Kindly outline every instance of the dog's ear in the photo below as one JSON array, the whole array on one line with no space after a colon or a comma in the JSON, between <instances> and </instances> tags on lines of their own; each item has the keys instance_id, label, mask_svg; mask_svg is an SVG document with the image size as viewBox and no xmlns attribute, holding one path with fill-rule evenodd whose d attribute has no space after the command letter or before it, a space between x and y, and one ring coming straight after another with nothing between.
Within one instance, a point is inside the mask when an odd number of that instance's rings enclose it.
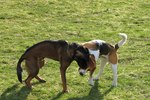
<instances>
[{"instance_id":1,"label":"dog's ear","mask_svg":"<svg viewBox=\"0 0 150 100\"><path fill-rule=\"evenodd\" d=\"M71 43L69 47L70 49L74 49L78 48L79 45L76 43Z\"/></svg>"},{"instance_id":2,"label":"dog's ear","mask_svg":"<svg viewBox=\"0 0 150 100\"><path fill-rule=\"evenodd\" d=\"M73 57L75 53L77 48L78 48L79 45L76 43L72 43L68 45L68 54L72 57Z\"/></svg>"},{"instance_id":3,"label":"dog's ear","mask_svg":"<svg viewBox=\"0 0 150 100\"><path fill-rule=\"evenodd\" d=\"M88 48L85 48L86 53L90 54L89 53L89 52Z\"/></svg>"},{"instance_id":4,"label":"dog's ear","mask_svg":"<svg viewBox=\"0 0 150 100\"><path fill-rule=\"evenodd\" d=\"M89 50L86 48L80 45L79 45L76 50L76 55L82 57L87 58L85 59L89 59Z\"/></svg>"},{"instance_id":5,"label":"dog's ear","mask_svg":"<svg viewBox=\"0 0 150 100\"><path fill-rule=\"evenodd\" d=\"M84 57L84 56L78 49L76 52L76 56L79 57Z\"/></svg>"},{"instance_id":6,"label":"dog's ear","mask_svg":"<svg viewBox=\"0 0 150 100\"><path fill-rule=\"evenodd\" d=\"M89 49L94 50L100 49L99 48L99 44L98 46L97 43L93 42L86 42L83 44L81 44L85 47Z\"/></svg>"},{"instance_id":7,"label":"dog's ear","mask_svg":"<svg viewBox=\"0 0 150 100\"><path fill-rule=\"evenodd\" d=\"M96 68L96 63L94 55L90 55L89 57L88 66L90 70L92 70Z\"/></svg>"}]
</instances>

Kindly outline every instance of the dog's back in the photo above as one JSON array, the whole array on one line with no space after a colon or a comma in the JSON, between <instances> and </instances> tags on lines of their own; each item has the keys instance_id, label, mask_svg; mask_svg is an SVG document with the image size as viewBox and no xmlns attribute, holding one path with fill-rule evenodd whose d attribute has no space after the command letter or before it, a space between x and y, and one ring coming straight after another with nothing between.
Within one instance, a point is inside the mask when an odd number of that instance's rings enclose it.
<instances>
[{"instance_id":1,"label":"dog's back","mask_svg":"<svg viewBox=\"0 0 150 100\"><path fill-rule=\"evenodd\" d=\"M55 49L57 48L61 48L59 49L64 48L66 48L68 44L66 41L62 40L55 41L49 40L45 40L47 41L43 41L32 46L26 50L23 57L25 58L32 57L38 57L51 58L52 56L52 60L54 58L56 60L58 60L58 56L59 50Z\"/></svg>"}]
</instances>

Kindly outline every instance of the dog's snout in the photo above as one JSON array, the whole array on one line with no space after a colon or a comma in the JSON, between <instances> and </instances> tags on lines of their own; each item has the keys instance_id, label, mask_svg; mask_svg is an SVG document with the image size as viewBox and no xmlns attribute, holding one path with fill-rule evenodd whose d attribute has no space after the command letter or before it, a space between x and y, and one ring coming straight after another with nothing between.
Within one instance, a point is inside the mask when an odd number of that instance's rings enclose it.
<instances>
[{"instance_id":1,"label":"dog's snout","mask_svg":"<svg viewBox=\"0 0 150 100\"><path fill-rule=\"evenodd\" d=\"M81 76L85 75L86 71L87 70L81 69L80 68L79 73Z\"/></svg>"},{"instance_id":2,"label":"dog's snout","mask_svg":"<svg viewBox=\"0 0 150 100\"><path fill-rule=\"evenodd\" d=\"M78 73L82 76L84 75L82 72Z\"/></svg>"}]
</instances>

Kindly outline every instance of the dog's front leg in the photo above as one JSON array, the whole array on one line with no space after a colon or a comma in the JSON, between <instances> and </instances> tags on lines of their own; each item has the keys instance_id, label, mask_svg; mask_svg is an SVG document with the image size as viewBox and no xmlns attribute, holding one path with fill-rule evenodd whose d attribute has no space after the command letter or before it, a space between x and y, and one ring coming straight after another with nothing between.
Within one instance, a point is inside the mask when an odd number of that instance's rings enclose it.
<instances>
[{"instance_id":1,"label":"dog's front leg","mask_svg":"<svg viewBox=\"0 0 150 100\"><path fill-rule=\"evenodd\" d=\"M63 88L63 92L62 90L63 93L68 92L67 87L66 74L66 70L69 66L70 64L61 63L60 71L61 73L61 77Z\"/></svg>"},{"instance_id":2,"label":"dog's front leg","mask_svg":"<svg viewBox=\"0 0 150 100\"><path fill-rule=\"evenodd\" d=\"M112 85L115 86L117 86L117 64L110 64L112 65L113 77L113 81Z\"/></svg>"},{"instance_id":3,"label":"dog's front leg","mask_svg":"<svg viewBox=\"0 0 150 100\"><path fill-rule=\"evenodd\" d=\"M96 68L96 66L94 69L90 71L89 83L91 86L95 86L94 85L93 76L92 78L93 73Z\"/></svg>"},{"instance_id":4,"label":"dog's front leg","mask_svg":"<svg viewBox=\"0 0 150 100\"><path fill-rule=\"evenodd\" d=\"M96 68L96 63L95 56L94 55L90 55L90 58L88 63L87 63L89 67L88 68L90 71L89 84L93 86L94 84L93 77L92 76Z\"/></svg>"},{"instance_id":5,"label":"dog's front leg","mask_svg":"<svg viewBox=\"0 0 150 100\"><path fill-rule=\"evenodd\" d=\"M107 58L103 57L101 59L100 68L98 74L94 79L94 80L98 80L101 75L103 72L104 68L108 61Z\"/></svg>"}]
</instances>

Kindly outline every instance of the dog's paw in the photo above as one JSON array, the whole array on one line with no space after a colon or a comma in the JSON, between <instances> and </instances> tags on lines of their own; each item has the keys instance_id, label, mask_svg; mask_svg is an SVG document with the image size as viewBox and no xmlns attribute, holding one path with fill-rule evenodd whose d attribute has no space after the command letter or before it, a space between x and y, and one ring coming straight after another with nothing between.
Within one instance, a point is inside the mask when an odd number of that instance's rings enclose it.
<instances>
[{"instance_id":1,"label":"dog's paw","mask_svg":"<svg viewBox=\"0 0 150 100\"><path fill-rule=\"evenodd\" d=\"M117 82L113 82L112 85L112 86L117 87Z\"/></svg>"},{"instance_id":2,"label":"dog's paw","mask_svg":"<svg viewBox=\"0 0 150 100\"><path fill-rule=\"evenodd\" d=\"M25 81L21 82L29 89L32 89L33 87L33 86Z\"/></svg>"},{"instance_id":3,"label":"dog's paw","mask_svg":"<svg viewBox=\"0 0 150 100\"><path fill-rule=\"evenodd\" d=\"M89 85L94 86L94 82L93 79L89 79L89 81L88 79Z\"/></svg>"},{"instance_id":4,"label":"dog's paw","mask_svg":"<svg viewBox=\"0 0 150 100\"><path fill-rule=\"evenodd\" d=\"M62 93L69 93L69 91L67 90L63 90Z\"/></svg>"},{"instance_id":5,"label":"dog's paw","mask_svg":"<svg viewBox=\"0 0 150 100\"><path fill-rule=\"evenodd\" d=\"M43 80L39 80L40 83L45 83L47 81Z\"/></svg>"}]
</instances>

